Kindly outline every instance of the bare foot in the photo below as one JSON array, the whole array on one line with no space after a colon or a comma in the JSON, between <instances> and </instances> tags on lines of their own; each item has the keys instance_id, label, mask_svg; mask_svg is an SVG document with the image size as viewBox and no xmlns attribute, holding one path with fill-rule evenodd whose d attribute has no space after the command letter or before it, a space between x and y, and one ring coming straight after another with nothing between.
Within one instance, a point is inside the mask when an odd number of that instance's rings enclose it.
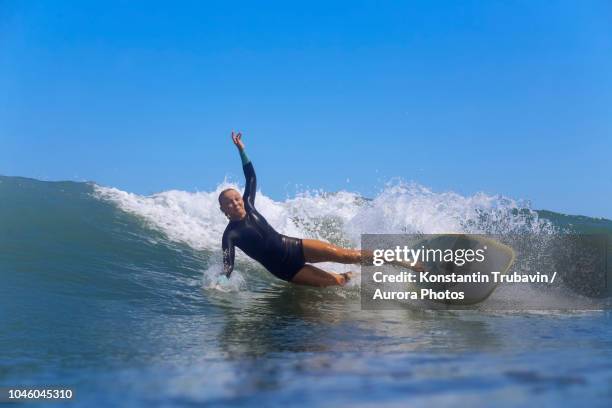
<instances>
[{"instance_id":1,"label":"bare foot","mask_svg":"<svg viewBox=\"0 0 612 408\"><path fill-rule=\"evenodd\" d=\"M354 274L352 273L354 272L346 272L344 273L340 273L342 274L340 275L344 277L344 285L350 281Z\"/></svg>"}]
</instances>

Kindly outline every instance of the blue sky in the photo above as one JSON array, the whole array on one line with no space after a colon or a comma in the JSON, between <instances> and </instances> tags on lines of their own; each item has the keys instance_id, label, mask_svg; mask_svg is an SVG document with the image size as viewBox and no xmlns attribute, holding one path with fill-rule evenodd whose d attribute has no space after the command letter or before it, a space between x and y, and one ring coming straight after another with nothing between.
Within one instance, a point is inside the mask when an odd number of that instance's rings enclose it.
<instances>
[{"instance_id":1,"label":"blue sky","mask_svg":"<svg viewBox=\"0 0 612 408\"><path fill-rule=\"evenodd\" d=\"M229 140L230 129L241 129L263 192L278 200L294 194L296 187L356 191L371 197L394 176L416 181L435 190L472 194L479 191L532 201L534 207L584 215L612 217L612 3L605 1L520 1L316 2L150 2L118 1L82 2L0 1L0 174L25 176L48 180L89 180L143 194L170 189L211 190L227 175L241 180L240 160Z\"/></svg>"}]
</instances>

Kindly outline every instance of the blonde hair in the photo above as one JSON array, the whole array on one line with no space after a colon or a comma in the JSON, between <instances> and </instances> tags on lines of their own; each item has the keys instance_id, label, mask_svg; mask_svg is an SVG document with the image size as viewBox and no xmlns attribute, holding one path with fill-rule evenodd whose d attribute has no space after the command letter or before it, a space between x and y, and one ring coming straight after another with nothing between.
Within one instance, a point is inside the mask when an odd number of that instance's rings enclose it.
<instances>
[{"instance_id":1,"label":"blonde hair","mask_svg":"<svg viewBox=\"0 0 612 408\"><path fill-rule=\"evenodd\" d=\"M226 192L231 191L238 191L233 188L227 188L220 192L220 193L218 197L219 204L222 205L222 198Z\"/></svg>"}]
</instances>

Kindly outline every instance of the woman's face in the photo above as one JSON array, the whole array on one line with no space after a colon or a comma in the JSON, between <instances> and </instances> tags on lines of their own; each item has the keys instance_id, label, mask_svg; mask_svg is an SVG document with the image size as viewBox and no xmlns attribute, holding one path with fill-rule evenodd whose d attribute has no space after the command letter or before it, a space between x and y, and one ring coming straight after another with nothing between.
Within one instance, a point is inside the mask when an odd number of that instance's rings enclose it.
<instances>
[{"instance_id":1,"label":"woman's face","mask_svg":"<svg viewBox=\"0 0 612 408\"><path fill-rule=\"evenodd\" d=\"M244 203L242 197L238 191L234 190L229 190L224 192L220 200L220 205L221 211L225 213L228 218L233 221L242 219L246 216L246 212L244 207Z\"/></svg>"}]
</instances>

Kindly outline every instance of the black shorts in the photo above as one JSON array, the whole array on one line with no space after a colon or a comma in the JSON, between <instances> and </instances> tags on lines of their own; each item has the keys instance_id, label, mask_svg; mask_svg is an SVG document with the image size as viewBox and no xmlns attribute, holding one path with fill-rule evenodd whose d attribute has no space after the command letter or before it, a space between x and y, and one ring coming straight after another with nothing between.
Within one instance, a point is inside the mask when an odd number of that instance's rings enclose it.
<instances>
[{"instance_id":1,"label":"black shorts","mask_svg":"<svg viewBox=\"0 0 612 408\"><path fill-rule=\"evenodd\" d=\"M281 249L282 255L265 266L271 273L280 279L290 282L298 272L302 269L306 262L304 256L302 239L281 235Z\"/></svg>"}]
</instances>

